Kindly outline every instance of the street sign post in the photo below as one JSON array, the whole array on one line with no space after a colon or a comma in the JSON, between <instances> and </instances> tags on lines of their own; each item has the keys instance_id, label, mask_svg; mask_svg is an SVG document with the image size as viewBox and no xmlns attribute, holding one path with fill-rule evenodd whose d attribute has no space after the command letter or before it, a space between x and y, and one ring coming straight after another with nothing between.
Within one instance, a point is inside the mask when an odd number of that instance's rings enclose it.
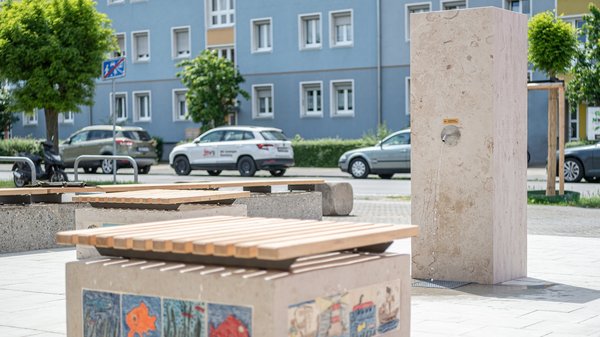
<instances>
[{"instance_id":1,"label":"street sign post","mask_svg":"<svg viewBox=\"0 0 600 337\"><path fill-rule=\"evenodd\" d=\"M125 77L125 57L116 58L103 61L102 68L102 80L112 80L112 98L111 102L112 108L113 134L113 155L117 155L116 146L116 121L117 117L116 104L115 79ZM112 164L113 177L113 181L116 185L116 176L117 164L115 159L113 159Z\"/></svg>"}]
</instances>

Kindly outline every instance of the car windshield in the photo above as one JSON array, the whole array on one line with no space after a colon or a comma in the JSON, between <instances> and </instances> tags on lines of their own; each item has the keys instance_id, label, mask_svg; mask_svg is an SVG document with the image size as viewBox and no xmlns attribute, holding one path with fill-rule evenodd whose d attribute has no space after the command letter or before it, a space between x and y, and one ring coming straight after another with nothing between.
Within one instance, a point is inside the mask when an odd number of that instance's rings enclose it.
<instances>
[{"instance_id":1,"label":"car windshield","mask_svg":"<svg viewBox=\"0 0 600 337\"><path fill-rule=\"evenodd\" d=\"M287 138L282 132L276 131L272 130L274 131L263 131L259 133L263 136L263 138L266 140L280 140L284 141L288 139Z\"/></svg>"},{"instance_id":2,"label":"car windshield","mask_svg":"<svg viewBox=\"0 0 600 337\"><path fill-rule=\"evenodd\" d=\"M133 140L146 141L150 141L151 139L150 135L145 131L123 131L122 134L125 137Z\"/></svg>"}]
</instances>

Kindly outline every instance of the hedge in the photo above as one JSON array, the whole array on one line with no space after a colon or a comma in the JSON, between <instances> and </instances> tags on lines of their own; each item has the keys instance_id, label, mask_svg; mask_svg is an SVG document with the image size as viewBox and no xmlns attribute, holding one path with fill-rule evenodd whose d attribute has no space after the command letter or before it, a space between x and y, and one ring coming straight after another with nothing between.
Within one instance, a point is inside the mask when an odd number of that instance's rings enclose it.
<instances>
[{"instance_id":1,"label":"hedge","mask_svg":"<svg viewBox=\"0 0 600 337\"><path fill-rule=\"evenodd\" d=\"M302 140L294 140L292 144L294 152L295 166L300 167L337 167L339 158L344 152L358 148L375 145L375 141L370 139L363 139L350 140L334 139Z\"/></svg>"},{"instance_id":2,"label":"hedge","mask_svg":"<svg viewBox=\"0 0 600 337\"><path fill-rule=\"evenodd\" d=\"M40 140L28 138L14 138L6 140L0 140L0 156L16 156L20 152L42 154L42 149L40 145Z\"/></svg>"}]
</instances>

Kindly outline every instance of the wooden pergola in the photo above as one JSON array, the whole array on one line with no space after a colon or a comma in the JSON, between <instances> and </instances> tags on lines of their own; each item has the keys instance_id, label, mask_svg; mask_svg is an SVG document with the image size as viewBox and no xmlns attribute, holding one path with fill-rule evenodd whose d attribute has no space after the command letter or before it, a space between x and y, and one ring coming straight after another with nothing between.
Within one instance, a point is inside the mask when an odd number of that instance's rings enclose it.
<instances>
[{"instance_id":1,"label":"wooden pergola","mask_svg":"<svg viewBox=\"0 0 600 337\"><path fill-rule=\"evenodd\" d=\"M548 82L528 83L528 90L548 90L548 148L547 171L547 177L546 196L554 196L556 193L556 164L557 118L558 120L558 125L559 159L558 163L559 189L559 195L564 195L564 156L565 134L565 94L564 83L562 82Z\"/></svg>"}]
</instances>

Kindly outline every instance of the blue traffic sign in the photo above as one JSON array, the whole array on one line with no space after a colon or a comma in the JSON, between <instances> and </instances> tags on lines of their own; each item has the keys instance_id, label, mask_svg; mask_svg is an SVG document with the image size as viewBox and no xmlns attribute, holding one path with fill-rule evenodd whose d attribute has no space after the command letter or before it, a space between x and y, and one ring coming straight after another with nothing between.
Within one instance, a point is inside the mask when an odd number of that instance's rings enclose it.
<instances>
[{"instance_id":1,"label":"blue traffic sign","mask_svg":"<svg viewBox=\"0 0 600 337\"><path fill-rule=\"evenodd\" d=\"M104 61L102 65L102 79L106 80L118 78L125 77L125 57L120 57L122 58L117 58Z\"/></svg>"}]
</instances>

